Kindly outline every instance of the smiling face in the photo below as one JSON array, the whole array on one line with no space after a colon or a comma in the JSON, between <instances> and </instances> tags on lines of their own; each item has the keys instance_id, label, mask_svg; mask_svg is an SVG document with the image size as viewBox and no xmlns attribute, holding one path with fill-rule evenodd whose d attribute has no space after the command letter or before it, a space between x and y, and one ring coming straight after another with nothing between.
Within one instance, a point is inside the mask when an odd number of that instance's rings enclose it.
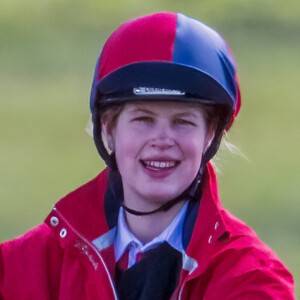
<instances>
[{"instance_id":1,"label":"smiling face","mask_svg":"<svg viewBox=\"0 0 300 300\"><path fill-rule=\"evenodd\" d=\"M199 107L192 104L169 102L140 102L142 103L126 104L113 127L109 129L108 125L104 122L109 147L115 152L118 168L122 178L125 204L131 208L144 211L156 208L166 202L178 196L191 184L199 169L203 151L210 140L205 119L205 112Z\"/></svg>"}]
</instances>

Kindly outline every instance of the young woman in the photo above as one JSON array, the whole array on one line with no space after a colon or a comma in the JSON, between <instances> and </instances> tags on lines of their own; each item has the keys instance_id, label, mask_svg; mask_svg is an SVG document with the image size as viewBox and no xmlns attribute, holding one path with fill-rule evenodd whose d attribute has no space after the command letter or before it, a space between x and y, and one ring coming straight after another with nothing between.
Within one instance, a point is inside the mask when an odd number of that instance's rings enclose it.
<instances>
[{"instance_id":1,"label":"young woman","mask_svg":"<svg viewBox=\"0 0 300 300\"><path fill-rule=\"evenodd\" d=\"M142 17L126 22L110 36L104 47L97 63L92 88L90 104L93 120L95 145L108 167L94 179L60 200L43 223L19 238L2 244L0 250L0 299L17 299L240 299L293 299L293 280L291 275L272 250L262 243L249 227L223 208L219 200L215 172L209 161L217 151L224 132L228 130L240 108L240 97L234 60L224 40L212 29L200 22L180 14L164 12Z\"/></svg>"}]
</instances>

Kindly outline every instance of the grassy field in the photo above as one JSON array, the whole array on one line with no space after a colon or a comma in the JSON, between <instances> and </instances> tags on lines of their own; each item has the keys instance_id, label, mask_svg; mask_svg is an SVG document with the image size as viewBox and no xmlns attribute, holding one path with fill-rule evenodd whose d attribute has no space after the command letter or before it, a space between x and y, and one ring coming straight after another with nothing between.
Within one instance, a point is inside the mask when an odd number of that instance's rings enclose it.
<instances>
[{"instance_id":1,"label":"grassy field","mask_svg":"<svg viewBox=\"0 0 300 300\"><path fill-rule=\"evenodd\" d=\"M299 5L291 6L292 1L287 1L283 9L278 6L279 1L260 1L265 9L254 10L256 0L248 8L243 1L223 1L219 7L216 1L203 2L194 7L192 1L187 1L184 6L178 1L153 1L151 5L145 1L129 1L127 5L120 5L115 1L97 3L89 0L84 5L79 2L37 1L20 2L4 0L0 6L0 31L1 35L0 54L0 87L1 92L0 127L0 241L12 238L24 232L45 218L55 202L65 194L96 175L105 166L97 154L92 140L84 131L89 118L88 98L95 61L102 45L109 32L126 19L156 10L179 10L201 19L217 28L227 39L237 59L243 99L242 110L229 136L232 142L240 148L247 159L221 151L217 163L220 170L219 179L220 191L224 205L254 228L262 239L274 249L294 274L296 283L300 282L300 254L299 158L299 110L300 44Z\"/></svg>"}]
</instances>

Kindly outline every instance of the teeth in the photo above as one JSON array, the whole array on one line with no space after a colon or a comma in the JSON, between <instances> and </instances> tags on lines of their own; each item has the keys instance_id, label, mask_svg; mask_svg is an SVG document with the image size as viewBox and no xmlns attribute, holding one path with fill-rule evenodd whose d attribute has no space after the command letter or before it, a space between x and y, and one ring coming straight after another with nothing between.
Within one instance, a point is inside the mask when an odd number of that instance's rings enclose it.
<instances>
[{"instance_id":1,"label":"teeth","mask_svg":"<svg viewBox=\"0 0 300 300\"><path fill-rule=\"evenodd\" d=\"M157 168L170 168L175 166L176 164L176 162L174 161L144 161L144 164L147 166L149 166Z\"/></svg>"},{"instance_id":2,"label":"teeth","mask_svg":"<svg viewBox=\"0 0 300 300\"><path fill-rule=\"evenodd\" d=\"M159 168L160 167L160 163L156 161L154 163L154 167Z\"/></svg>"}]
</instances>

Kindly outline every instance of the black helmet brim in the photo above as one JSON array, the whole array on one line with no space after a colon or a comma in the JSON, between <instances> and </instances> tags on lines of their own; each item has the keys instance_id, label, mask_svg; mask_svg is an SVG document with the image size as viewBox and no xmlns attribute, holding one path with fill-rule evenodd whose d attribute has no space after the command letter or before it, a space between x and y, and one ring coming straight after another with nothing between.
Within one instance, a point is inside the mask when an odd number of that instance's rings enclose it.
<instances>
[{"instance_id":1,"label":"black helmet brim","mask_svg":"<svg viewBox=\"0 0 300 300\"><path fill-rule=\"evenodd\" d=\"M125 103L130 101L145 100L149 99L154 100L160 100L197 103L209 105L220 105L226 107L228 111L234 111L235 97L220 84L210 75L198 69L183 65L166 62L141 62L130 64L117 70L104 77L96 86L96 92L91 105L92 112L96 101L101 106L105 106L110 104ZM169 90L182 91L184 94L160 93L144 93L138 94L133 91L138 88L158 89Z\"/></svg>"}]
</instances>

